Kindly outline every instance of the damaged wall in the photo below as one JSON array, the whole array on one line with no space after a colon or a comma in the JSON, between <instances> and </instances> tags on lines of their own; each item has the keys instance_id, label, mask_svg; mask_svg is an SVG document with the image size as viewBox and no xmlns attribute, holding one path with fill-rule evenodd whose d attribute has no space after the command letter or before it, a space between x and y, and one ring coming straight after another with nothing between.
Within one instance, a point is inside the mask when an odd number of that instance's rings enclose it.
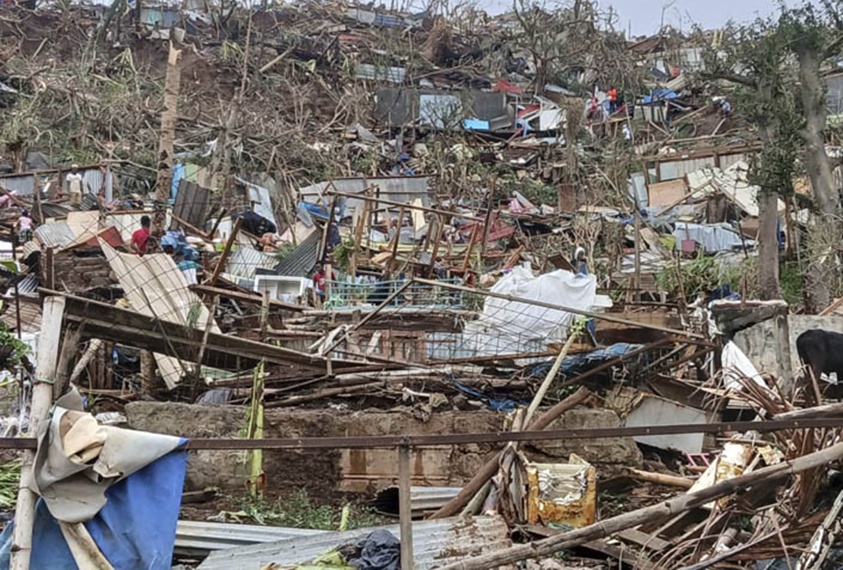
<instances>
[{"instance_id":1,"label":"damaged wall","mask_svg":"<svg viewBox=\"0 0 843 570\"><path fill-rule=\"evenodd\" d=\"M375 436L381 435L493 432L502 429L504 415L490 411L434 413L426 423L405 409L393 411L341 412L321 410L266 410L265 436L269 438L300 437ZM337 490L361 492L382 489L395 483L397 474L397 454L394 450L290 451L264 451L265 470L272 490L305 488L311 493L329 494ZM238 406L202 406L174 403L136 402L127 405L126 414L131 428L194 438L236 438L246 423L246 408ZM468 445L425 448L414 453L414 485L461 486L469 480L497 448L491 445ZM642 463L641 453L630 437L613 439L538 442L526 448L529 460L549 463L565 461L571 453L576 453L599 468L613 465L636 466ZM198 451L190 453L186 485L188 491L213 486L229 489L242 489L245 473L241 451ZM603 428L620 426L620 418L609 410L576 409L567 413L547 429Z\"/></svg>"},{"instance_id":2,"label":"damaged wall","mask_svg":"<svg viewBox=\"0 0 843 570\"><path fill-rule=\"evenodd\" d=\"M760 373L777 374L780 366L776 319L769 319L747 329L737 332L733 340L737 345L757 367ZM795 375L801 366L796 349L796 340L800 334L808 330L821 329L836 332L843 334L843 317L832 316L794 315L787 316L788 321L791 368Z\"/></svg>"}]
</instances>

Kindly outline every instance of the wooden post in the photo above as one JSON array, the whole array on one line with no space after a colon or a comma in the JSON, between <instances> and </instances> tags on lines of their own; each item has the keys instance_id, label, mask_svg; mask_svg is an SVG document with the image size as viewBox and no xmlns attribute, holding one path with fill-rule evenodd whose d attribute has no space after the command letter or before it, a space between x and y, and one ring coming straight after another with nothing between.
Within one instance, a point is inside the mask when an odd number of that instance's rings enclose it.
<instances>
[{"instance_id":1,"label":"wooden post","mask_svg":"<svg viewBox=\"0 0 843 570\"><path fill-rule=\"evenodd\" d=\"M146 394L153 394L157 386L156 377L156 363L153 352L146 350L141 350L140 355L141 378L142 392Z\"/></svg>"},{"instance_id":2,"label":"wooden post","mask_svg":"<svg viewBox=\"0 0 843 570\"><path fill-rule=\"evenodd\" d=\"M399 447L399 497L400 537L401 570L413 570L414 565L412 528L411 485L411 451L409 445L405 443Z\"/></svg>"},{"instance_id":3,"label":"wooden post","mask_svg":"<svg viewBox=\"0 0 843 570\"><path fill-rule=\"evenodd\" d=\"M61 396L68 383L71 370L71 364L76 353L81 336L81 329L77 327L68 329L64 336L53 387L53 398L56 399Z\"/></svg>"},{"instance_id":4,"label":"wooden post","mask_svg":"<svg viewBox=\"0 0 843 570\"><path fill-rule=\"evenodd\" d=\"M641 230L641 224L640 215L637 204L635 205L634 220L635 235L634 244L635 250L634 259L635 281L636 294L635 299L640 302L641 298Z\"/></svg>"},{"instance_id":5,"label":"wooden post","mask_svg":"<svg viewBox=\"0 0 843 570\"><path fill-rule=\"evenodd\" d=\"M578 336L571 326L569 332L569 336L559 353L551 368L528 408L524 423L525 426L529 424L536 411L544 398L560 368L574 341Z\"/></svg>"},{"instance_id":6,"label":"wooden post","mask_svg":"<svg viewBox=\"0 0 843 570\"><path fill-rule=\"evenodd\" d=\"M206 285L213 286L216 281L222 273L230 255L231 250L241 227L242 217L238 217L234 225L231 233L227 241L221 256L216 266L212 275L206 283Z\"/></svg>"},{"instance_id":7,"label":"wooden post","mask_svg":"<svg viewBox=\"0 0 843 570\"><path fill-rule=\"evenodd\" d=\"M152 218L152 235L159 236L163 234L165 218L164 214L165 206L169 200L173 174L174 152L174 143L178 114L178 99L180 87L180 61L181 51L176 49L171 42L169 46L169 52L165 79L164 98L164 109L161 115L161 130L159 136L158 163L157 167L158 171L154 210Z\"/></svg>"},{"instance_id":8,"label":"wooden post","mask_svg":"<svg viewBox=\"0 0 843 570\"><path fill-rule=\"evenodd\" d=\"M433 246L428 274L429 272L431 279L437 279L438 275L433 275L433 271L438 255L444 228L444 221L442 215L438 214L436 218L437 224L435 239Z\"/></svg>"},{"instance_id":9,"label":"wooden post","mask_svg":"<svg viewBox=\"0 0 843 570\"><path fill-rule=\"evenodd\" d=\"M481 249L481 256L485 256L490 229L490 226L492 214L492 207L495 190L495 181L493 177L490 185L488 202L487 203L487 211L485 219L483 233Z\"/></svg>"},{"instance_id":10,"label":"wooden post","mask_svg":"<svg viewBox=\"0 0 843 570\"><path fill-rule=\"evenodd\" d=\"M391 258L388 265L390 274L398 266L397 257L397 253L401 235L401 230L405 213L405 208L402 206L399 210L398 222L397 222L394 240L391 249Z\"/></svg>"},{"instance_id":11,"label":"wooden post","mask_svg":"<svg viewBox=\"0 0 843 570\"><path fill-rule=\"evenodd\" d=\"M47 418L53 402L53 383L57 365L65 304L65 297L54 296L43 299L43 324L38 346L36 370L27 436L36 438L41 424ZM20 484L17 502L10 570L28 570L30 562L36 495L30 488L32 478L35 453L27 450L23 455Z\"/></svg>"}]
</instances>

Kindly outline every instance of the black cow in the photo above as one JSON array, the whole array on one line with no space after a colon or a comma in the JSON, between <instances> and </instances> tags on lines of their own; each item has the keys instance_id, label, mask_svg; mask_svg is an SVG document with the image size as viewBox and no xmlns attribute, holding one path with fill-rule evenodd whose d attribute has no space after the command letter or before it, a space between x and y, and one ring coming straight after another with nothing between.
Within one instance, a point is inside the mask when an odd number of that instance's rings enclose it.
<instances>
[{"instance_id":1,"label":"black cow","mask_svg":"<svg viewBox=\"0 0 843 570\"><path fill-rule=\"evenodd\" d=\"M824 330L815 329L806 331L799 335L796 340L797 353L802 364L812 371L818 382L822 373L829 374L833 372L837 373L838 382L843 382L843 334Z\"/></svg>"}]
</instances>

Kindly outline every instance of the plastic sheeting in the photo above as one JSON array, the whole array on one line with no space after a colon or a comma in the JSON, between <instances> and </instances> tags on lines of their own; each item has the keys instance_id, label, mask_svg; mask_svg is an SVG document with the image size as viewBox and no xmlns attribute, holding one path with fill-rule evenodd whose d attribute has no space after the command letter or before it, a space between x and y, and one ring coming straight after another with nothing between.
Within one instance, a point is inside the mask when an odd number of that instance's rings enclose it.
<instances>
[{"instance_id":1,"label":"plastic sheeting","mask_svg":"<svg viewBox=\"0 0 843 570\"><path fill-rule=\"evenodd\" d=\"M743 247L744 243L748 246L755 243L751 240L742 240L738 233L733 230L728 224L707 224L679 223L674 231L673 236L676 240L676 250L681 249L682 240L692 240L704 247L706 252L711 253L730 250Z\"/></svg>"},{"instance_id":2,"label":"plastic sheeting","mask_svg":"<svg viewBox=\"0 0 843 570\"><path fill-rule=\"evenodd\" d=\"M594 305L596 298L596 278L592 275L576 275L568 271L560 270L535 277L525 267L515 267L511 273L499 281L491 290L495 293L522 298L584 311L588 310ZM562 310L552 309L522 302L490 297L485 300L484 308L479 320L483 325L508 333L513 333L525 339L564 340L567 336L567 331L574 318L574 314Z\"/></svg>"},{"instance_id":3,"label":"plastic sheeting","mask_svg":"<svg viewBox=\"0 0 843 570\"><path fill-rule=\"evenodd\" d=\"M573 374L579 374L604 363L623 356L636 350L640 349L643 345L637 344L621 343L617 343L610 346L586 353L570 355L564 358L560 368L559 373L565 376L569 376ZM547 374L552 366L552 362L547 362L536 366L531 371L531 376L542 376ZM644 359L647 355L641 354L637 357Z\"/></svg>"},{"instance_id":4,"label":"plastic sheeting","mask_svg":"<svg viewBox=\"0 0 843 570\"><path fill-rule=\"evenodd\" d=\"M766 384L755 366L745 354L734 342L730 341L723 348L721 352L721 358L722 368L724 372L724 387L729 390L742 390L742 384L736 379L739 377L745 377L750 379L759 386L767 388Z\"/></svg>"},{"instance_id":5,"label":"plastic sheeting","mask_svg":"<svg viewBox=\"0 0 843 570\"><path fill-rule=\"evenodd\" d=\"M170 570L187 461L187 451L179 450L170 453L108 489L106 493L107 502L95 517L84 525L104 556L115 569ZM43 500L39 500L36 511L30 570L77 570L77 565L56 521L50 514ZM0 535L0 570L9 569L14 524L10 522Z\"/></svg>"},{"instance_id":6,"label":"plastic sheeting","mask_svg":"<svg viewBox=\"0 0 843 570\"><path fill-rule=\"evenodd\" d=\"M379 529L374 531L359 542L356 547L360 549L359 555L350 556L348 561L350 565L358 570L400 570L400 541L390 531Z\"/></svg>"}]
</instances>

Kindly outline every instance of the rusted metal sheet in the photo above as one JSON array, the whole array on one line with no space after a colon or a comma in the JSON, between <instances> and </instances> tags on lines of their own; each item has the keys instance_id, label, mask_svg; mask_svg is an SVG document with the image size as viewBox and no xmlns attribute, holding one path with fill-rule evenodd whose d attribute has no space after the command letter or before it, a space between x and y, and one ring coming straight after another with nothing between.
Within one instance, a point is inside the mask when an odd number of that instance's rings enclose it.
<instances>
[{"instance_id":1,"label":"rusted metal sheet","mask_svg":"<svg viewBox=\"0 0 843 570\"><path fill-rule=\"evenodd\" d=\"M533 524L541 524L556 523L578 528L593 524L596 518L596 468L573 454L567 464L540 464L532 463L527 465L528 499L527 513L528 521Z\"/></svg>"},{"instance_id":2,"label":"rusted metal sheet","mask_svg":"<svg viewBox=\"0 0 843 570\"><path fill-rule=\"evenodd\" d=\"M171 229L178 229L182 226L175 218L176 217L192 225L197 228L202 228L206 221L206 211L211 195L211 191L196 184L182 179L180 182L178 192L173 207L173 211L174 217L171 225Z\"/></svg>"}]
</instances>

